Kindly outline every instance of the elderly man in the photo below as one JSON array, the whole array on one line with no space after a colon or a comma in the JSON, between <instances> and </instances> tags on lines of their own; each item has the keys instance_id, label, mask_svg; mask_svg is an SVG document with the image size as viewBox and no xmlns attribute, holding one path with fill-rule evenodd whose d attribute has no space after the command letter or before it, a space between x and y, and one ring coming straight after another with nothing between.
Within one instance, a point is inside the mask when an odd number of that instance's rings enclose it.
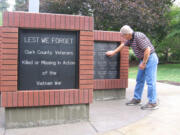
<instances>
[{"instance_id":1,"label":"elderly man","mask_svg":"<svg viewBox=\"0 0 180 135\"><path fill-rule=\"evenodd\" d=\"M147 82L148 88L148 98L149 102L141 107L141 109L157 109L158 107L157 101L156 86L157 67L158 63L158 58L155 52L155 50L152 44L146 35L140 32L134 32L131 28L130 26L126 25L120 29L120 32L127 41L124 43L122 42L119 47L118 46L115 50L106 52L106 55L111 57L120 51L124 46L128 46L132 48L137 58L138 57L140 61L137 77L136 80L136 86L134 92L134 96L132 100L126 103L126 105L137 105L141 103L142 94L144 87L145 81Z\"/></svg>"}]
</instances>

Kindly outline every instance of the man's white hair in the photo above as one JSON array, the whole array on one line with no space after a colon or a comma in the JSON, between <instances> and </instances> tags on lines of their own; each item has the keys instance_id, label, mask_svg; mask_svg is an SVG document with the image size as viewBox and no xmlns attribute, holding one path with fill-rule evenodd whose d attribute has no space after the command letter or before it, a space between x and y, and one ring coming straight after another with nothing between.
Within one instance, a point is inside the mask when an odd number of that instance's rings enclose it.
<instances>
[{"instance_id":1,"label":"man's white hair","mask_svg":"<svg viewBox=\"0 0 180 135\"><path fill-rule=\"evenodd\" d=\"M125 24L122 28L121 26L120 33L125 34L133 34L134 31L133 30L130 26L126 25Z\"/></svg>"}]
</instances>

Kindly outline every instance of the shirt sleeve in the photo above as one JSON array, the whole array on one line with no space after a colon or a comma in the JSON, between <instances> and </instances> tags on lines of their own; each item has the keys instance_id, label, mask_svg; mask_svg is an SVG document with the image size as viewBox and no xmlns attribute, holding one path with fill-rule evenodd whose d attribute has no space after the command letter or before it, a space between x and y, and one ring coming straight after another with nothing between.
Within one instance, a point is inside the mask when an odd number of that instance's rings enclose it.
<instances>
[{"instance_id":1,"label":"shirt sleeve","mask_svg":"<svg viewBox=\"0 0 180 135\"><path fill-rule=\"evenodd\" d=\"M148 38L144 35L137 37L137 39L136 39L138 44L137 44L141 50L142 49L144 51L145 51L146 47L147 49L150 44L151 44Z\"/></svg>"}]
</instances>

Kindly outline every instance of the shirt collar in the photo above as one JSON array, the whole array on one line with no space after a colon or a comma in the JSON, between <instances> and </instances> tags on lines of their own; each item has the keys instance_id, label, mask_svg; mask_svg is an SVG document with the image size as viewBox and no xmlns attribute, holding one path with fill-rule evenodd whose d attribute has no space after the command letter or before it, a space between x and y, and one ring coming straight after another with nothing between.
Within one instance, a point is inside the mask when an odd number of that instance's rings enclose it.
<instances>
[{"instance_id":1,"label":"shirt collar","mask_svg":"<svg viewBox=\"0 0 180 135\"><path fill-rule=\"evenodd\" d=\"M133 41L134 39L135 32L133 32L132 35L132 39L129 41Z\"/></svg>"}]
</instances>

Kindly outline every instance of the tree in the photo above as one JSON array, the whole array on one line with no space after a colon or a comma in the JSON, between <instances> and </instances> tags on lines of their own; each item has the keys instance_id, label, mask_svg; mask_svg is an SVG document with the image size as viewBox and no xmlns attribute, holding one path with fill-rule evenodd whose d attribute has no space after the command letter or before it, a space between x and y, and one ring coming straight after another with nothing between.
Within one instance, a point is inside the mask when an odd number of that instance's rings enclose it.
<instances>
[{"instance_id":1,"label":"tree","mask_svg":"<svg viewBox=\"0 0 180 135\"><path fill-rule=\"evenodd\" d=\"M46 0L41 0L40 12L44 12L70 14L90 15L94 16L95 28L95 29L106 30L119 30L122 25L128 24L136 30L138 30L146 33L147 34L151 35L151 37L158 41L160 41L164 36L165 35L161 33L165 33L164 27L167 25L167 21L165 17L165 13L169 11L169 8L174 0L50 0L52 1Z\"/></svg>"},{"instance_id":2,"label":"tree","mask_svg":"<svg viewBox=\"0 0 180 135\"><path fill-rule=\"evenodd\" d=\"M76 14L83 15L94 16L95 28L95 29L108 30L119 30L122 25L128 24L136 30L138 30L147 33L157 40L161 40L164 36L164 28L167 24L167 21L165 17L165 13L169 11L169 8L174 0L40 0L40 12L56 13L69 14ZM27 9L27 4L28 4L27 0L16 0L17 3L16 10L20 10L18 9L21 8L21 11L25 6ZM21 1L21 3L19 2L17 1Z\"/></svg>"},{"instance_id":3,"label":"tree","mask_svg":"<svg viewBox=\"0 0 180 135\"><path fill-rule=\"evenodd\" d=\"M168 21L165 15L166 14L170 11L170 7L171 7L174 0L40 0L40 12L57 13L65 14L69 14L84 15L93 16L94 18L95 29L98 30L108 30L119 31L120 27L126 24L130 25L134 30L142 31L146 34L152 39L155 44L155 45L156 49L158 47L156 44L157 44L166 36L167 32ZM18 1L28 1L26 0L15 0ZM25 7L27 6L27 2L24 3Z\"/></svg>"},{"instance_id":4,"label":"tree","mask_svg":"<svg viewBox=\"0 0 180 135\"><path fill-rule=\"evenodd\" d=\"M50 0L52 1L46 0L40 0L40 11L42 12L55 13L68 14L85 15L89 16L92 15L90 11L89 12L90 6L88 3L88 0Z\"/></svg>"},{"instance_id":5,"label":"tree","mask_svg":"<svg viewBox=\"0 0 180 135\"><path fill-rule=\"evenodd\" d=\"M28 11L28 4L29 0L16 0L15 4L16 2L15 6L15 10L18 11Z\"/></svg>"},{"instance_id":6,"label":"tree","mask_svg":"<svg viewBox=\"0 0 180 135\"><path fill-rule=\"evenodd\" d=\"M170 60L170 56L173 60L180 60L180 8L176 7L172 7L170 12L166 15L166 19L167 17L169 21L169 24L167 28L167 32L166 35L161 42L158 48L158 51L163 54L161 55L164 56L164 60L167 62L171 61Z\"/></svg>"},{"instance_id":7,"label":"tree","mask_svg":"<svg viewBox=\"0 0 180 135\"><path fill-rule=\"evenodd\" d=\"M7 0L0 0L0 10L1 12L6 11L9 6L9 3L8 5Z\"/></svg>"}]
</instances>

